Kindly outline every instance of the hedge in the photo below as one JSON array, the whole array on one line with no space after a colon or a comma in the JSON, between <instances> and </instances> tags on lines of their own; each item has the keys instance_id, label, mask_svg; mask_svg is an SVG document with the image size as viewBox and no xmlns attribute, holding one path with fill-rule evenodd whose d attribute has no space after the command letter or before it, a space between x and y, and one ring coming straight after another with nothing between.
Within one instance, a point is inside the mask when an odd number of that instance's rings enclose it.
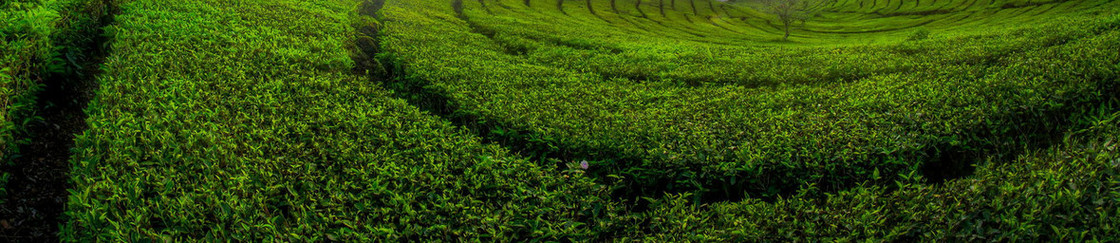
<instances>
[{"instance_id":1,"label":"hedge","mask_svg":"<svg viewBox=\"0 0 1120 243\"><path fill-rule=\"evenodd\" d=\"M586 239L612 225L605 220L617 215L619 206L604 195L608 190L578 169L558 169L521 158L498 146L480 143L480 139L432 115L425 114L379 87L380 80L367 80L363 72L355 73L351 50L359 34L352 25L377 23L357 14L358 1L249 0L245 1L195 0L181 1L137 0L124 2L110 33L114 39L96 97L88 109L90 128L77 139L72 173L73 185L60 235L64 241L335 241L534 238L544 240Z\"/></svg>"},{"instance_id":2,"label":"hedge","mask_svg":"<svg viewBox=\"0 0 1120 243\"><path fill-rule=\"evenodd\" d=\"M390 3L381 13L385 21L382 39L383 63L393 63L395 78L389 85L417 105L433 110L489 138L533 157L591 161L598 169L590 172L603 180L622 178L615 191L629 196L658 195L664 192L694 192L716 200L791 194L802 181L813 181L832 191L863 183L887 184L898 175L924 170L967 171L969 160L988 154L1011 155L1028 146L1037 146L1069 126L1068 113L1115 97L1117 74L1116 33L1120 18L1107 11L1057 19L1039 27L996 30L989 34L931 40L913 44L807 47L789 50L801 54L781 56L744 56L743 62L797 62L803 56L817 55L809 60L869 60L849 67L870 70L867 76L840 82L805 74L816 81L753 87L733 84L682 85L670 79L631 80L602 74L577 63L597 59L577 52L556 52L570 65L558 65L532 56L533 49L508 48L509 36L479 28L475 22L483 12L469 10L466 18L457 18L447 4L436 2ZM875 52L914 56L904 58L918 63L901 71L879 72L873 60L864 58L860 51L875 48L884 50ZM775 80L802 77L802 73L777 73ZM633 66L608 63L594 66L625 68ZM633 60L624 53L604 58ZM1018 49L1005 49L1007 42L1017 43ZM545 44L543 48L565 49ZM672 45L656 51L672 50Z\"/></svg>"}]
</instances>

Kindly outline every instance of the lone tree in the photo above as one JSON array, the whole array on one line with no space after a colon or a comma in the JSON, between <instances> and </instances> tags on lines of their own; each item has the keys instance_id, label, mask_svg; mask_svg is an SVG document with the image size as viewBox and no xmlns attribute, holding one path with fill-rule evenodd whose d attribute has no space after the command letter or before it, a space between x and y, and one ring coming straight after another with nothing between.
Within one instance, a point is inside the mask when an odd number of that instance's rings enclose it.
<instances>
[{"instance_id":1,"label":"lone tree","mask_svg":"<svg viewBox=\"0 0 1120 243\"><path fill-rule=\"evenodd\" d=\"M777 16L778 20L782 23L785 33L783 39L788 40L790 33L790 28L794 21L800 21L802 24L810 18L820 12L828 4L836 0L760 0L759 2L764 6L763 10Z\"/></svg>"}]
</instances>

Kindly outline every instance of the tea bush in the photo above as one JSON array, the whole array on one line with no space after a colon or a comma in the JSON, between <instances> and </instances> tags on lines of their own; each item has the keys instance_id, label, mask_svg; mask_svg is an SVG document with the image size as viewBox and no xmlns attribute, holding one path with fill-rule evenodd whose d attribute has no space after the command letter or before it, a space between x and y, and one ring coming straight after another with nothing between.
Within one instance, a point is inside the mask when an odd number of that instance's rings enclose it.
<instances>
[{"instance_id":1,"label":"tea bush","mask_svg":"<svg viewBox=\"0 0 1120 243\"><path fill-rule=\"evenodd\" d=\"M577 169L558 171L518 157L497 146L480 143L478 138L396 98L376 82L351 72L355 64L348 51L358 35L351 25L359 22L356 1L249 0L245 1L205 0L170 1L138 0L124 2L109 32L113 39L96 98L88 108L90 129L77 138L72 175L72 189L61 234L64 241L228 241L345 241L453 239L457 238L562 240L596 237L618 213L618 204L605 195L607 190Z\"/></svg>"},{"instance_id":2,"label":"tea bush","mask_svg":"<svg viewBox=\"0 0 1120 243\"><path fill-rule=\"evenodd\" d=\"M832 240L842 241L983 240L1116 241L1119 195L1117 136L1120 132L1120 8L1111 0L1031 1L907 1L841 0L796 30L791 42L775 42L776 26L747 4L698 1L570 1L181 0L125 0L108 35L112 40L97 94L87 111L89 127L76 141L69 201L60 235L64 241L424 241L447 240L533 241L747 241ZM915 27L937 34L909 41Z\"/></svg>"},{"instance_id":3,"label":"tea bush","mask_svg":"<svg viewBox=\"0 0 1120 243\"><path fill-rule=\"evenodd\" d=\"M711 54L709 63L701 60L707 54L681 51L708 47L693 42L650 41L630 47L624 41L608 40L620 44L575 48L546 39L593 25L567 25L562 31L523 33L547 22L520 20L522 11L493 10L494 17L483 11L467 11L466 18L457 18L444 2L429 2L390 3L383 13L385 62L396 63L397 80L391 84L397 91L410 92L413 102L436 110L496 141L520 147L529 155L591 161L598 169L591 172L602 178L625 178L618 191L629 194L658 195L663 192L699 192L719 198L740 198L744 196L773 196L794 191L801 182L812 181L831 191L870 181L889 182L896 174L909 174L923 167L967 167L967 156L1015 151L1057 134L1070 122L1066 113L1116 96L1118 19L1114 12L1080 15L1070 14L1036 27L997 29L982 35L950 36L916 43L852 44L794 47L745 47L765 54ZM657 69L687 67L697 62L696 70L708 70L696 77L705 81L733 75L735 67L758 63L764 68L741 75L769 75L766 85L683 83ZM488 19L505 20L486 28ZM570 42L595 43L593 38ZM625 77L642 76L659 78L633 79ZM819 73L839 73L840 78ZM888 178L873 179L877 173Z\"/></svg>"},{"instance_id":4,"label":"tea bush","mask_svg":"<svg viewBox=\"0 0 1120 243\"><path fill-rule=\"evenodd\" d=\"M31 113L34 102L34 94L41 86L34 77L57 65L49 63L54 56L49 36L54 27L50 25L58 18L57 13L42 5L37 1L11 1L0 5L0 42L0 92L0 162L7 164L11 156L16 153L21 140L16 137L33 118ZM3 186L8 176L6 172L0 171L0 196L3 196Z\"/></svg>"},{"instance_id":5,"label":"tea bush","mask_svg":"<svg viewBox=\"0 0 1120 243\"><path fill-rule=\"evenodd\" d=\"M707 205L697 205L682 197L665 197L647 214L646 234L636 234L633 238L678 241L690 240L719 241L779 241L801 239L815 239L833 241L1011 241L1034 240L1059 241L1113 241L1120 231L1120 192L1120 146L1115 138L1120 137L1120 114L1114 105L1099 110L1103 115L1092 119L1096 124L1068 135L1055 147L1026 153L1007 163L984 162L973 176L936 185L923 184L911 177L901 181L894 187L867 186L831 193L819 198L795 196L771 202L750 199L739 202L724 202ZM803 193L816 189L811 186L806 186Z\"/></svg>"}]
</instances>

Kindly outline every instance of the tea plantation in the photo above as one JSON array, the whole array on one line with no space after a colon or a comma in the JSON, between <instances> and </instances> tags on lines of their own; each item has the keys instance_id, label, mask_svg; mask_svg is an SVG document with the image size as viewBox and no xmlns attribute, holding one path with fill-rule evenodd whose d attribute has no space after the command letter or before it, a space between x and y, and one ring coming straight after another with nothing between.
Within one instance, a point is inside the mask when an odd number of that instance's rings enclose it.
<instances>
[{"instance_id":1,"label":"tea plantation","mask_svg":"<svg viewBox=\"0 0 1120 243\"><path fill-rule=\"evenodd\" d=\"M0 241L253 241L652 241L656 242L859 241L1118 241L1120 228L1120 2L1111 0L122 0L10 0L0 5L0 160ZM48 114L59 98L80 104L79 126ZM55 194L35 189L37 184L57 186L55 201L27 204L21 198ZM35 177L41 163L67 169L63 179ZM63 150L61 158L36 155L42 146ZM62 138L39 132L50 128L79 131ZM782 18L780 7L799 6L793 22Z\"/></svg>"}]
</instances>

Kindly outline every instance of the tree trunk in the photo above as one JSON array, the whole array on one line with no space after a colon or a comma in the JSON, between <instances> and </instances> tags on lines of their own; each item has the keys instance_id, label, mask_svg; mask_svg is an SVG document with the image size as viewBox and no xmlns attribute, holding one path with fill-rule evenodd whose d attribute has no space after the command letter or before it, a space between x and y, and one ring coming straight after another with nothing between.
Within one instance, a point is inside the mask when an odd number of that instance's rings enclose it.
<instances>
[{"instance_id":1,"label":"tree trunk","mask_svg":"<svg viewBox=\"0 0 1120 243\"><path fill-rule=\"evenodd\" d=\"M616 14L620 14L619 10L618 9L616 4L616 0L611 0L610 4L613 12Z\"/></svg>"},{"instance_id":2,"label":"tree trunk","mask_svg":"<svg viewBox=\"0 0 1120 243\"><path fill-rule=\"evenodd\" d=\"M524 0L524 5L527 7L531 7L531 0Z\"/></svg>"},{"instance_id":3,"label":"tree trunk","mask_svg":"<svg viewBox=\"0 0 1120 243\"><path fill-rule=\"evenodd\" d=\"M592 15L598 15L595 12L594 8L593 10L592 1L594 0L587 0L587 7L589 11Z\"/></svg>"},{"instance_id":4,"label":"tree trunk","mask_svg":"<svg viewBox=\"0 0 1120 243\"><path fill-rule=\"evenodd\" d=\"M713 0L706 0L708 3L709 7L713 14L714 15L718 15L718 13L714 7Z\"/></svg>"},{"instance_id":5,"label":"tree trunk","mask_svg":"<svg viewBox=\"0 0 1120 243\"><path fill-rule=\"evenodd\" d=\"M557 9L563 14L567 15L563 8L563 4L564 0L557 0Z\"/></svg>"},{"instance_id":6,"label":"tree trunk","mask_svg":"<svg viewBox=\"0 0 1120 243\"><path fill-rule=\"evenodd\" d=\"M671 0L671 6L672 10L676 10L675 4L676 0Z\"/></svg>"}]
</instances>

